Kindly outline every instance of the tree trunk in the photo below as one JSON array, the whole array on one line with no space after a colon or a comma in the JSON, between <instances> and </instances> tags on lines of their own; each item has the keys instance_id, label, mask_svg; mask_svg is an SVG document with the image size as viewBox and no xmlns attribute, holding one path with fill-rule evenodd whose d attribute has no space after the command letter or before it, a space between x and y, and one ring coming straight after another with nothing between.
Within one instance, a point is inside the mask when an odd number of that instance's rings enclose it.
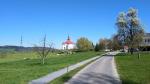
<instances>
[{"instance_id":1,"label":"tree trunk","mask_svg":"<svg viewBox=\"0 0 150 84\"><path fill-rule=\"evenodd\" d=\"M133 48L130 49L131 55L133 55Z\"/></svg>"}]
</instances>

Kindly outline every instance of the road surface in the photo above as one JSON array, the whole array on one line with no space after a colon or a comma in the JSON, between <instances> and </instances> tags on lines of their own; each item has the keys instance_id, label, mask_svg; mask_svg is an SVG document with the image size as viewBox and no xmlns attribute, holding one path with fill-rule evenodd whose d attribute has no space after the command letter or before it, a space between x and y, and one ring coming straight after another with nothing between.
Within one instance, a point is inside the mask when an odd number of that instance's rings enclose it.
<instances>
[{"instance_id":1,"label":"road surface","mask_svg":"<svg viewBox=\"0 0 150 84\"><path fill-rule=\"evenodd\" d=\"M80 71L71 79L66 83L64 84L121 84L121 82L118 75L115 64L114 57L113 55L117 54L116 52L112 52L107 55L100 58L94 62L90 64Z\"/></svg>"}]
</instances>

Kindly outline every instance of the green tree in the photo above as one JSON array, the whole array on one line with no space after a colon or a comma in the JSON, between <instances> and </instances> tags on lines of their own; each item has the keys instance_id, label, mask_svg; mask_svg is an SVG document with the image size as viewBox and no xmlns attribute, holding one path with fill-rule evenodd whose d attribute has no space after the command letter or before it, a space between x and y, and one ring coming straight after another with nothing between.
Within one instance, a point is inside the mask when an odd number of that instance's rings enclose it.
<instances>
[{"instance_id":1,"label":"green tree","mask_svg":"<svg viewBox=\"0 0 150 84\"><path fill-rule=\"evenodd\" d=\"M122 45L122 46L127 45L129 46L131 54L133 54L133 50L134 48L138 48L138 47L142 41L144 34L144 30L141 24L137 15L137 10L133 8L130 8L127 13L121 12L117 18L117 22L116 24L118 28L118 32L119 40L121 41Z\"/></svg>"},{"instance_id":2,"label":"green tree","mask_svg":"<svg viewBox=\"0 0 150 84\"><path fill-rule=\"evenodd\" d=\"M102 39L100 39L99 42L99 46L100 50L104 50L107 49L108 45L107 47L108 43L108 42L106 38Z\"/></svg>"},{"instance_id":3,"label":"green tree","mask_svg":"<svg viewBox=\"0 0 150 84\"><path fill-rule=\"evenodd\" d=\"M93 42L92 43L92 49L90 50L94 50L95 48L95 46Z\"/></svg>"},{"instance_id":4,"label":"green tree","mask_svg":"<svg viewBox=\"0 0 150 84\"><path fill-rule=\"evenodd\" d=\"M121 49L121 45L119 40L118 39L118 35L114 35L112 38L112 48L113 50L117 50Z\"/></svg>"},{"instance_id":5,"label":"green tree","mask_svg":"<svg viewBox=\"0 0 150 84\"><path fill-rule=\"evenodd\" d=\"M96 43L94 50L96 51L100 51L100 47L98 43Z\"/></svg>"},{"instance_id":6,"label":"green tree","mask_svg":"<svg viewBox=\"0 0 150 84\"><path fill-rule=\"evenodd\" d=\"M92 42L89 40L87 39L89 38L82 37L78 39L76 44L78 49L81 51L86 51L94 49L93 48Z\"/></svg>"},{"instance_id":7,"label":"green tree","mask_svg":"<svg viewBox=\"0 0 150 84\"><path fill-rule=\"evenodd\" d=\"M113 43L112 39L107 39L107 48L110 50L114 49L113 48Z\"/></svg>"}]
</instances>

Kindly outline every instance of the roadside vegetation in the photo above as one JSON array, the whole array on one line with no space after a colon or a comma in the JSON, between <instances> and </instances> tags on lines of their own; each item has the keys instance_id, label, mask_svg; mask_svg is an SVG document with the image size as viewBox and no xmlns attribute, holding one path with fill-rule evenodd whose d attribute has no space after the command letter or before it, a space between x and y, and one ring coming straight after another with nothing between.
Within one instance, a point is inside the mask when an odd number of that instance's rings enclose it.
<instances>
[{"instance_id":1,"label":"roadside vegetation","mask_svg":"<svg viewBox=\"0 0 150 84\"><path fill-rule=\"evenodd\" d=\"M89 64L93 62L94 60L90 62L84 65L83 65L80 67L65 74L55 79L48 84L63 84L68 81L76 74L82 69L88 65ZM95 60L96 60L96 59L95 58Z\"/></svg>"},{"instance_id":2,"label":"roadside vegetation","mask_svg":"<svg viewBox=\"0 0 150 84\"><path fill-rule=\"evenodd\" d=\"M118 54L115 58L117 63L117 67L121 78L123 84L150 84L150 52L141 52L141 56L139 60L138 57L138 53L135 53L132 55L128 53L129 54Z\"/></svg>"},{"instance_id":3,"label":"roadside vegetation","mask_svg":"<svg viewBox=\"0 0 150 84\"><path fill-rule=\"evenodd\" d=\"M143 40L145 32L143 25L139 19L137 9L133 8L131 8L126 12L120 12L120 13L117 18L116 24L117 28L117 35L115 37L117 38L118 42L121 47L119 48L122 48L123 52L129 52L132 54L127 53L123 53L119 54L115 57L117 63L117 67L123 84L150 84L150 53L148 52L143 52L144 49L141 49L147 47L150 45L145 45L145 43L143 43ZM142 46L143 45L145 46ZM126 50L128 51L125 51Z\"/></svg>"},{"instance_id":4,"label":"roadside vegetation","mask_svg":"<svg viewBox=\"0 0 150 84\"><path fill-rule=\"evenodd\" d=\"M81 61L85 60L89 58L91 58L100 54L100 52L96 52L90 51L88 52L78 52L73 54L65 55L59 55L56 53L51 53L48 55L44 65L42 64L41 63L41 59L37 57L36 53L32 52L23 52L7 53L7 57L3 58L0 59L0 83L5 84L27 84L30 80L38 78L47 74L55 71L65 67L69 65L74 64Z\"/></svg>"}]
</instances>

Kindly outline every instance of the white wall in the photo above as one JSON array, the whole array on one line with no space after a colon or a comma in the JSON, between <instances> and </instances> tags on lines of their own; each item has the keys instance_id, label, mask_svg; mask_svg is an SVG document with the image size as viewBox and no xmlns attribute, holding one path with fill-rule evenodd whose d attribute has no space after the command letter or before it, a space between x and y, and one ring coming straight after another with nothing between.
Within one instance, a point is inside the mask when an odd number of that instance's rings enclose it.
<instances>
[{"instance_id":1,"label":"white wall","mask_svg":"<svg viewBox=\"0 0 150 84\"><path fill-rule=\"evenodd\" d=\"M62 48L63 50L68 49L74 49L75 47L75 45L73 44L68 44L70 45L64 44L63 43Z\"/></svg>"}]
</instances>

